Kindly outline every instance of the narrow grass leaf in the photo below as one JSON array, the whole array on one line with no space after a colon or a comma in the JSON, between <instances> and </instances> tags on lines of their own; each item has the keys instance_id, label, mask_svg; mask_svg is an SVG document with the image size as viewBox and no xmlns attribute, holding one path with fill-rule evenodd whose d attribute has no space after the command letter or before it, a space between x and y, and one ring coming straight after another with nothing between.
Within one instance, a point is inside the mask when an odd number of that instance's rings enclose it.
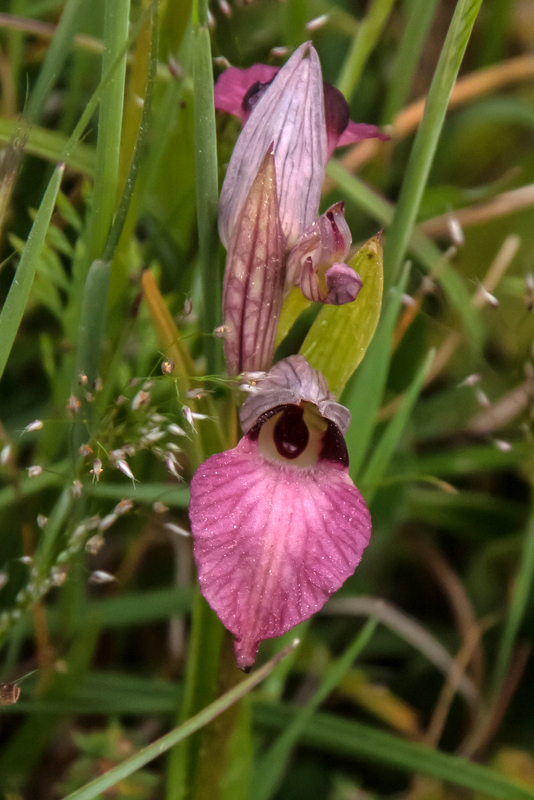
<instances>
[{"instance_id":1,"label":"narrow grass leaf","mask_svg":"<svg viewBox=\"0 0 534 800\"><path fill-rule=\"evenodd\" d=\"M301 743L340 756L352 757L399 768L409 773L421 773L502 800L534 800L534 789L517 783L489 768L470 762L463 758L436 750L428 746L408 741L368 725L350 721L324 713L316 713L308 722L301 736ZM254 703L253 714L256 723L271 730L283 729L294 719L299 710L289 706L261 703Z\"/></svg>"},{"instance_id":2,"label":"narrow grass leaf","mask_svg":"<svg viewBox=\"0 0 534 800\"><path fill-rule=\"evenodd\" d=\"M64 171L64 164L60 164L54 171L42 200L26 243L6 300L0 314L0 377L2 376L30 295L35 273L37 268Z\"/></svg>"},{"instance_id":3,"label":"narrow grass leaf","mask_svg":"<svg viewBox=\"0 0 534 800\"><path fill-rule=\"evenodd\" d=\"M292 721L274 742L267 753L258 764L253 777L250 794L251 800L269 800L274 795L280 784L289 761L292 749L296 745L314 712L336 687L352 666L373 635L377 625L377 619L370 619L342 655L329 666L318 688L308 703L300 709Z\"/></svg>"},{"instance_id":4,"label":"narrow grass leaf","mask_svg":"<svg viewBox=\"0 0 534 800\"><path fill-rule=\"evenodd\" d=\"M376 332L358 372L348 386L342 400L352 414L352 423L347 433L346 437L351 467L351 476L357 476L363 462L373 431L377 414L381 403L388 372L394 327L397 319L409 273L408 264L399 284L386 299L385 307Z\"/></svg>"},{"instance_id":5,"label":"narrow grass leaf","mask_svg":"<svg viewBox=\"0 0 534 800\"><path fill-rule=\"evenodd\" d=\"M91 218L89 224L87 241L89 261L93 261L102 257L116 207L119 170L120 149L125 82L130 4L130 0L115 0L104 5L104 49L102 61L102 74L103 78L112 67L113 72L102 92L99 115L95 178Z\"/></svg>"},{"instance_id":6,"label":"narrow grass leaf","mask_svg":"<svg viewBox=\"0 0 534 800\"><path fill-rule=\"evenodd\" d=\"M193 32L192 49L194 97L195 172L200 264L203 290L204 314L204 332L210 335L219 324L221 309L221 284L218 262L217 212L218 206L218 176L213 75L210 36L207 24L207 5L201 0L193 3ZM208 335L205 340L208 373L215 374L221 370L221 349L219 341Z\"/></svg>"},{"instance_id":7,"label":"narrow grass leaf","mask_svg":"<svg viewBox=\"0 0 534 800\"><path fill-rule=\"evenodd\" d=\"M340 307L328 305L323 306L308 333L300 350L312 367L321 371L326 378L331 392L338 398L349 379L362 360L375 332L379 320L382 303L383 279L382 245L378 235L369 240L350 260L349 264L361 277L363 286L356 300Z\"/></svg>"},{"instance_id":8,"label":"narrow grass leaf","mask_svg":"<svg viewBox=\"0 0 534 800\"><path fill-rule=\"evenodd\" d=\"M405 428L432 364L436 351L432 349L428 354L404 396L398 410L385 429L373 453L372 457L363 474L361 481L362 490L369 486L365 492L366 499L370 503L375 491L374 485L380 481L385 473L402 434Z\"/></svg>"},{"instance_id":9,"label":"narrow grass leaf","mask_svg":"<svg viewBox=\"0 0 534 800\"><path fill-rule=\"evenodd\" d=\"M390 124L396 115L406 104L412 82L431 23L434 16L437 0L414 0L410 3L404 3L408 8L408 16L397 54L391 71L391 75L382 117L382 124Z\"/></svg>"},{"instance_id":10,"label":"narrow grass leaf","mask_svg":"<svg viewBox=\"0 0 534 800\"><path fill-rule=\"evenodd\" d=\"M280 652L262 667L248 677L237 686L226 693L186 722L162 737L78 790L68 795L64 800L91 800L133 773L206 725L247 694L271 672L280 661L294 649L295 644Z\"/></svg>"},{"instance_id":11,"label":"narrow grass leaf","mask_svg":"<svg viewBox=\"0 0 534 800\"><path fill-rule=\"evenodd\" d=\"M385 250L385 281L387 287L394 281L406 253L430 170L445 117L450 97L482 0L459 0L456 7L429 91L422 120L417 133L407 166L394 218L388 234Z\"/></svg>"},{"instance_id":12,"label":"narrow grass leaf","mask_svg":"<svg viewBox=\"0 0 534 800\"><path fill-rule=\"evenodd\" d=\"M523 549L520 560L519 571L515 583L511 602L498 652L492 683L494 695L499 691L504 680L509 666L515 641L531 595L534 578L534 515L530 520L526 531Z\"/></svg>"},{"instance_id":13,"label":"narrow grass leaf","mask_svg":"<svg viewBox=\"0 0 534 800\"><path fill-rule=\"evenodd\" d=\"M365 64L379 39L387 21L395 0L374 0L366 16L359 26L342 68L337 87L345 96L349 103L361 77Z\"/></svg>"},{"instance_id":14,"label":"narrow grass leaf","mask_svg":"<svg viewBox=\"0 0 534 800\"><path fill-rule=\"evenodd\" d=\"M69 53L72 41L79 24L81 11L85 0L67 0L64 7L54 35L47 51L37 79L31 93L24 115L31 121L37 121L40 117L49 93L58 77Z\"/></svg>"}]
</instances>

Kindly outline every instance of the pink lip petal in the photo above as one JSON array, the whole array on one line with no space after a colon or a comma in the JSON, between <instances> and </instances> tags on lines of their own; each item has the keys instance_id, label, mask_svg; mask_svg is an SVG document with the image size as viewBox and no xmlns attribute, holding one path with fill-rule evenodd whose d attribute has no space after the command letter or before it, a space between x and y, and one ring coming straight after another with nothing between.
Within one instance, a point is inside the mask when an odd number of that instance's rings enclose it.
<instances>
[{"instance_id":1,"label":"pink lip petal","mask_svg":"<svg viewBox=\"0 0 534 800\"><path fill-rule=\"evenodd\" d=\"M202 464L192 480L190 514L201 591L223 623L236 637L235 652L238 665L246 670L254 663L260 641L280 635L315 613L354 571L369 540L371 528L370 515L363 499L349 477L346 467L331 461L322 460L313 468L288 467L268 462L261 456L256 442L245 436L235 449L212 457Z\"/></svg>"},{"instance_id":2,"label":"pink lip petal","mask_svg":"<svg viewBox=\"0 0 534 800\"><path fill-rule=\"evenodd\" d=\"M246 69L240 69L236 67L230 67L220 74L214 86L214 96L216 109L229 113L241 119L244 115L242 104L247 91L257 82L266 83L272 80L281 68L257 63Z\"/></svg>"}]
</instances>

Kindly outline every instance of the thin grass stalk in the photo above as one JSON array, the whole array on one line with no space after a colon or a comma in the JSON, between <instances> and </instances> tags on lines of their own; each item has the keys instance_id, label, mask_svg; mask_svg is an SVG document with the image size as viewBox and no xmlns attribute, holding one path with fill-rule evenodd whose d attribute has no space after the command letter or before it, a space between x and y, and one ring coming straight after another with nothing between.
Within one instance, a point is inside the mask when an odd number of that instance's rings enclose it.
<instances>
[{"instance_id":1,"label":"thin grass stalk","mask_svg":"<svg viewBox=\"0 0 534 800\"><path fill-rule=\"evenodd\" d=\"M406 170L394 218L389 230L384 252L385 286L391 286L397 275L406 253L437 146L452 91L482 0L459 0L453 16L430 88L422 120L415 139Z\"/></svg>"},{"instance_id":2,"label":"thin grass stalk","mask_svg":"<svg viewBox=\"0 0 534 800\"><path fill-rule=\"evenodd\" d=\"M434 16L437 0L412 0L412 3L404 3L409 7L407 20L400 44L391 72L391 78L382 115L382 124L389 124L393 122L395 116L404 106L407 100L412 82L431 23Z\"/></svg>"},{"instance_id":3,"label":"thin grass stalk","mask_svg":"<svg viewBox=\"0 0 534 800\"><path fill-rule=\"evenodd\" d=\"M102 61L102 77L106 76L111 67L114 71L102 93L98 126L97 155L92 212L88 229L87 245L89 263L102 257L116 207L124 94L127 57L128 28L130 8L130 0L116 0L105 3L104 26L104 49Z\"/></svg>"},{"instance_id":4,"label":"thin grass stalk","mask_svg":"<svg viewBox=\"0 0 534 800\"><path fill-rule=\"evenodd\" d=\"M336 86L343 94L349 103L360 80L364 67L380 36L386 24L395 0L374 0L374 1L365 18L360 24L344 63Z\"/></svg>"},{"instance_id":5,"label":"thin grass stalk","mask_svg":"<svg viewBox=\"0 0 534 800\"><path fill-rule=\"evenodd\" d=\"M192 46L192 58L194 89L194 122L196 191L200 268L203 292L203 327L205 334L205 348L208 374L215 374L221 371L221 345L211 334L220 322L221 306L221 282L219 270L217 224L218 196L218 178L213 73L210 38L207 15L208 11L207 0L194 0L192 14L193 23Z\"/></svg>"},{"instance_id":6,"label":"thin grass stalk","mask_svg":"<svg viewBox=\"0 0 534 800\"><path fill-rule=\"evenodd\" d=\"M0 377L2 376L29 298L35 274L47 232L64 171L64 164L60 164L56 168L51 178L38 210L31 230L23 250L22 255L7 297L0 313Z\"/></svg>"},{"instance_id":7,"label":"thin grass stalk","mask_svg":"<svg viewBox=\"0 0 534 800\"><path fill-rule=\"evenodd\" d=\"M67 0L63 9L60 20L50 45L47 50L46 55L29 99L24 115L31 121L37 121L41 114L50 91L58 77L67 57L80 20L80 13L85 0Z\"/></svg>"},{"instance_id":8,"label":"thin grass stalk","mask_svg":"<svg viewBox=\"0 0 534 800\"><path fill-rule=\"evenodd\" d=\"M526 533L518 572L515 582L513 594L500 643L494 672L492 678L492 695L497 697L507 673L510 663L513 649L519 629L523 620L529 599L531 596L534 579L534 515L530 520Z\"/></svg>"}]
</instances>

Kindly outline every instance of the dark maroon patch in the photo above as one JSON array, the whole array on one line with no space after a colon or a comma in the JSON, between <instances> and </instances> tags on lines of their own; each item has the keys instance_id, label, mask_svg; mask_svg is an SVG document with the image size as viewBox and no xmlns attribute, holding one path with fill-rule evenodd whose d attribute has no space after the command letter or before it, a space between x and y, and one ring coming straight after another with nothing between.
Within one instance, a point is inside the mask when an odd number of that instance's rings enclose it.
<instances>
[{"instance_id":1,"label":"dark maroon patch","mask_svg":"<svg viewBox=\"0 0 534 800\"><path fill-rule=\"evenodd\" d=\"M304 408L293 405L288 405L284 411L276 424L273 437L274 443L279 454L283 457L291 460L297 458L306 449L309 439L309 433L308 428L303 419Z\"/></svg>"},{"instance_id":2,"label":"dark maroon patch","mask_svg":"<svg viewBox=\"0 0 534 800\"><path fill-rule=\"evenodd\" d=\"M245 122L255 106L274 79L274 77L269 81L265 82L257 81L251 85L244 95L242 102L243 119Z\"/></svg>"},{"instance_id":3,"label":"dark maroon patch","mask_svg":"<svg viewBox=\"0 0 534 800\"><path fill-rule=\"evenodd\" d=\"M325 81L323 85L324 97L325 119L328 138L338 140L349 124L350 114L349 107L342 93L335 87Z\"/></svg>"},{"instance_id":4,"label":"dark maroon patch","mask_svg":"<svg viewBox=\"0 0 534 800\"><path fill-rule=\"evenodd\" d=\"M338 463L345 467L349 466L349 459L347 447L342 432L334 422L327 420L328 426L327 430L324 434L322 452L321 450L320 459Z\"/></svg>"}]
</instances>

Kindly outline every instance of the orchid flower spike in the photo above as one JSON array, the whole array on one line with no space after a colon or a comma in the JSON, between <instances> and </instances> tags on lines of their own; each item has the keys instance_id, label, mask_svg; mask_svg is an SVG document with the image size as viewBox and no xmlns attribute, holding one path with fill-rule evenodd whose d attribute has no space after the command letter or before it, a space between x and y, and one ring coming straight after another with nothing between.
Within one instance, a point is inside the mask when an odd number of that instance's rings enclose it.
<instances>
[{"instance_id":1,"label":"orchid flower spike","mask_svg":"<svg viewBox=\"0 0 534 800\"><path fill-rule=\"evenodd\" d=\"M288 250L294 245L300 235L317 217L327 157L327 140L322 75L318 55L309 41L298 48L256 102L248 120L239 137L231 157L221 192L219 210L219 231L222 242L227 247L241 210L268 148L273 144L281 225Z\"/></svg>"},{"instance_id":2,"label":"orchid flower spike","mask_svg":"<svg viewBox=\"0 0 534 800\"><path fill-rule=\"evenodd\" d=\"M235 636L234 650L238 666L246 671L253 665L260 641L281 635L319 610L355 569L370 538L371 522L366 503L348 475L348 456L344 436L350 421L350 413L329 393L325 378L301 356L292 356L278 363L258 385L258 392L247 399L239 412L244 436L234 449L211 457L199 467L191 483L190 519L201 592L224 624Z\"/></svg>"}]
</instances>

